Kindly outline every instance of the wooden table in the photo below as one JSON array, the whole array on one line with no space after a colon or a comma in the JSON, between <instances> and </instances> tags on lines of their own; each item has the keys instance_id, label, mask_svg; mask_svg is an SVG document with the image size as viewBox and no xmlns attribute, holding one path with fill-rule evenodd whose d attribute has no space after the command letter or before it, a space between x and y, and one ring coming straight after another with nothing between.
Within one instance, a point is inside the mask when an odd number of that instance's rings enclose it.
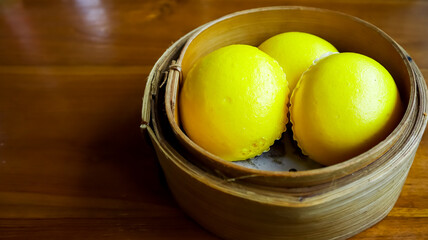
<instances>
[{"instance_id":1,"label":"wooden table","mask_svg":"<svg viewBox=\"0 0 428 240\"><path fill-rule=\"evenodd\" d=\"M131 1L71 0L67 1L43 0L1 0L0 5L0 239L217 239L184 214L171 196L153 151L141 136L139 130L141 101L147 76L156 60L171 43L197 26L232 12L255 7L278 5L303 5L338 10L361 18L375 24L391 36L407 50L422 70L423 74L428 77L428 1L409 1L396 0L385 2L379 0L327 1L314 0L308 1L173 1L169 0ZM424 136L421 143L406 183L396 206L383 221L352 239L428 239L428 137Z\"/></svg>"}]
</instances>

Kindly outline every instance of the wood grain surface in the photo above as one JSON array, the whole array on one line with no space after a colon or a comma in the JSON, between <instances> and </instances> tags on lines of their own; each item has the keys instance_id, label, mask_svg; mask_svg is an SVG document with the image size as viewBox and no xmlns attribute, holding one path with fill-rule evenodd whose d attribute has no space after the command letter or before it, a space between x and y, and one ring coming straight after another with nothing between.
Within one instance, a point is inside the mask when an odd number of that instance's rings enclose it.
<instances>
[{"instance_id":1,"label":"wood grain surface","mask_svg":"<svg viewBox=\"0 0 428 240\"><path fill-rule=\"evenodd\" d=\"M142 98L146 79L152 66L171 43L198 26L232 12L261 6L298 5L317 7L341 11L369 21L382 29L406 49L419 66L423 74L428 78L428 1L375 0L329 1L314 0L306 1L251 1L223 0L189 1L151 0L139 1L63 0L1 0L0 5L0 239L218 239L184 214L171 196L151 146L140 134L139 128ZM428 138L425 134L402 192L394 208L384 220L352 239L428 239Z\"/></svg>"}]
</instances>

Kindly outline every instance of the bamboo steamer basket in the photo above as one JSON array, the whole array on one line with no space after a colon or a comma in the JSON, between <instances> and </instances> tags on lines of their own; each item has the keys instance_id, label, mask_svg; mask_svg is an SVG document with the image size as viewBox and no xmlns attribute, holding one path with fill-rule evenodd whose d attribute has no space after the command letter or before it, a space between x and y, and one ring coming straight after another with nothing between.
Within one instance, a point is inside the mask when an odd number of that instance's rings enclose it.
<instances>
[{"instance_id":1,"label":"bamboo steamer basket","mask_svg":"<svg viewBox=\"0 0 428 240\"><path fill-rule=\"evenodd\" d=\"M141 130L151 140L171 191L181 207L202 226L220 237L227 239L342 239L350 237L370 227L386 216L396 202L408 173L427 123L427 92L425 82L417 66L403 49L385 34L372 26L355 18L339 13L318 9L298 7L272 7L245 11L226 16L198 28L184 36L172 45L156 63L148 78L143 99ZM237 16L251 19L255 16L260 19L264 14L270 19L268 23L277 21L272 16L295 19L289 23L299 26L298 22L331 24L333 20L345 25L354 22L362 27L354 29L359 34L366 34L365 28L372 29L366 33L371 37L386 39L373 41L377 44L386 44L370 48L367 43L362 43L361 52L373 57L387 67L395 79L407 106L403 119L395 130L384 142L356 158L347 161L364 161L356 166L348 167L351 163L295 173L258 173L257 177L240 179L238 174L249 174L227 170L231 166L210 165L211 157L205 158L193 149L185 146L171 120L176 110L168 102L174 104L174 94L169 95L172 79L179 79L179 74L185 74L186 67L180 64L184 50L196 35L213 24L223 21L228 21ZM330 41L343 51L348 46L340 41L339 36L330 38L321 30L318 35ZM276 180L280 181L280 185L271 182ZM288 186L287 181L293 182ZM257 181L246 181L252 179Z\"/></svg>"}]
</instances>

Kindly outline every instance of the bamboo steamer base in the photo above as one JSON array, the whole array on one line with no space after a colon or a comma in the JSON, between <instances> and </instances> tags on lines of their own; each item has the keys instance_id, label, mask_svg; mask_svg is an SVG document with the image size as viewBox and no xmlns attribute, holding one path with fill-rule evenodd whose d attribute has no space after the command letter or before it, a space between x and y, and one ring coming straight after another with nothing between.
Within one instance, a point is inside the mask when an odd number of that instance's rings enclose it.
<instances>
[{"instance_id":1,"label":"bamboo steamer base","mask_svg":"<svg viewBox=\"0 0 428 240\"><path fill-rule=\"evenodd\" d=\"M410 60L412 74L416 76L415 92L417 92L409 124L397 142L377 160L362 169L330 182L314 186L290 187L263 186L239 180L232 181L190 161L190 157L177 141L166 117L163 101L165 96L164 71L167 71L170 63L177 58L186 41L192 33L189 33L171 46L157 62L148 79L143 100L142 121L141 129L150 137L171 191L181 207L204 228L225 239L331 239L345 239L362 231L377 223L389 213L398 198L412 163L427 122L427 99L425 82L414 62Z\"/></svg>"}]
</instances>

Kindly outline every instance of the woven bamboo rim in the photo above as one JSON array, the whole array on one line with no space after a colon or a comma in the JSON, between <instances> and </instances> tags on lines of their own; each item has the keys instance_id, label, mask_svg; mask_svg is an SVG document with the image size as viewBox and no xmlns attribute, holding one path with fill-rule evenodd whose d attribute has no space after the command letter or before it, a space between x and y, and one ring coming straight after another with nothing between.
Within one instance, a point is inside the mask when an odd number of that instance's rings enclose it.
<instances>
[{"instance_id":1,"label":"woven bamboo rim","mask_svg":"<svg viewBox=\"0 0 428 240\"><path fill-rule=\"evenodd\" d=\"M166 111L170 125L182 145L194 156L194 160L233 180L237 179L267 186L284 186L291 187L312 186L330 182L335 179L341 178L367 166L377 160L384 154L399 140L403 133L411 128L411 123L415 120L416 108L416 76L413 70L408 56L393 39L376 27L360 19L339 12L302 7L271 7L238 12L224 17L209 23L199 28L192 33L183 48L177 61L172 63L174 67L168 72L165 99ZM402 72L406 71L408 82L399 84L401 89L406 89L402 96L406 97L407 107L402 120L392 133L383 141L368 151L347 161L324 168L295 172L280 172L266 171L246 168L224 160L206 151L190 140L180 128L176 104L180 81L180 76L185 75L191 65L200 57L216 48L233 43L233 37L227 36L231 40L223 42L218 39L210 40L211 49L202 43L219 35L216 31L209 32L213 28L223 30L232 23L233 27L239 26L240 21L248 21L252 14L259 22L265 13L281 14L281 18L290 12L296 15L303 13L319 16L329 16L322 21L339 22L350 24L352 30L365 33L377 38L377 45L370 50L379 51L383 50L394 51L396 55L393 59L384 59L379 62L386 61L386 65L398 66L390 61L400 59L401 65L397 68L406 68ZM341 44L333 42L338 41L336 37L329 41L340 48ZM388 68L395 76L400 75L395 68ZM323 36L321 32L316 34L329 40L329 36ZM239 23L233 26L234 21ZM273 21L271 17L267 21Z\"/></svg>"}]
</instances>

